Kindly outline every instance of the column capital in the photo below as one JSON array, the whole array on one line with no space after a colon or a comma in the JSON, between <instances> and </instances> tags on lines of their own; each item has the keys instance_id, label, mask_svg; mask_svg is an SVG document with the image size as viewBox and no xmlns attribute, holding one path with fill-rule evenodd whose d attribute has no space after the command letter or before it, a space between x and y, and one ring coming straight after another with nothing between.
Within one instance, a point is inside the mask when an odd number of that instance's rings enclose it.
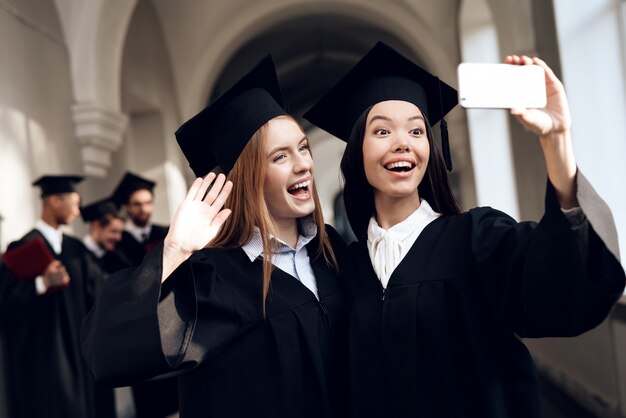
<instances>
[{"instance_id":1,"label":"column capital","mask_svg":"<svg viewBox=\"0 0 626 418\"><path fill-rule=\"evenodd\" d=\"M124 114L96 103L83 102L72 105L72 112L76 137L81 148L81 154L83 169L86 175L98 177L105 177L111 165L111 154L118 149L122 143L128 123L128 117Z\"/></svg>"}]
</instances>

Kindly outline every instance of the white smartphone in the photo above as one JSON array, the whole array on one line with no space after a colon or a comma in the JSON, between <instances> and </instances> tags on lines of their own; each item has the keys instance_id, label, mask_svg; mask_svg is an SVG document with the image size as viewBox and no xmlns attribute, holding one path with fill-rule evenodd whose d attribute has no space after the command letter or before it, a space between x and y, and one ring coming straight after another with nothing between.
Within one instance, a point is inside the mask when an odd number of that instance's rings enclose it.
<instances>
[{"instance_id":1,"label":"white smartphone","mask_svg":"<svg viewBox=\"0 0 626 418\"><path fill-rule=\"evenodd\" d=\"M486 64L481 63L462 63L458 65L459 101L464 108L510 108L516 107L529 108L542 108L546 106L545 76L543 68L537 65Z\"/></svg>"}]
</instances>

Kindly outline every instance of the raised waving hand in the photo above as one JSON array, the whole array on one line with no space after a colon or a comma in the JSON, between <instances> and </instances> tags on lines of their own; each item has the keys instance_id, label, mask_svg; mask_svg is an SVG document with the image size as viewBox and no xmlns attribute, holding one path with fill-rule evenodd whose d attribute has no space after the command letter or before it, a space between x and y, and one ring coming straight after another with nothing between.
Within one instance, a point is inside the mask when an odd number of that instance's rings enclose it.
<instances>
[{"instance_id":1,"label":"raised waving hand","mask_svg":"<svg viewBox=\"0 0 626 418\"><path fill-rule=\"evenodd\" d=\"M217 176L213 173L209 173L204 179L200 178L196 179L190 188L185 198L179 206L174 217L164 243L162 282L181 264L195 252L204 248L212 241L225 221L231 213L230 209L223 209L224 204L232 189L232 182L227 181L223 173Z\"/></svg>"}]
</instances>

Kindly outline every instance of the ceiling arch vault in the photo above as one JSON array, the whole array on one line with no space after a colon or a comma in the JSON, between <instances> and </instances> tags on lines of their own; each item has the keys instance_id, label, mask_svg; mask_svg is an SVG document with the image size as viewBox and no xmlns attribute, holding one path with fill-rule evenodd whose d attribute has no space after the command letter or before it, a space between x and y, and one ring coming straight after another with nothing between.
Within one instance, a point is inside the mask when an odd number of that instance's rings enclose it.
<instances>
[{"instance_id":1,"label":"ceiling arch vault","mask_svg":"<svg viewBox=\"0 0 626 418\"><path fill-rule=\"evenodd\" d=\"M309 60L327 52L327 56L321 55L321 61L347 70L376 40L386 41L440 75L445 80L455 79L455 65L458 59L458 43L455 37L440 37L421 21L424 17L416 14L402 2L358 2L346 0L328 2L291 0L287 1L255 2L228 20L228 24L214 32L190 67L186 69L174 69L179 89L179 101L183 117L191 116L204 105L221 83L236 79L237 74L231 77L232 66L248 67L266 53L273 52L280 76L284 75L288 84L290 70L301 66ZM449 39L453 39L452 43L445 43ZM182 78L181 71L187 75Z\"/></svg>"}]
</instances>

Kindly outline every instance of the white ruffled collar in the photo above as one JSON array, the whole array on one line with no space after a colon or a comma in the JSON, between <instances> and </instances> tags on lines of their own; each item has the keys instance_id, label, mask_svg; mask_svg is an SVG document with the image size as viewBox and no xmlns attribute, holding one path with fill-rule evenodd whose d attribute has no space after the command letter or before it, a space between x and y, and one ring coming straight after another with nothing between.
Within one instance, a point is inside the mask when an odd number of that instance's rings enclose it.
<instances>
[{"instance_id":1,"label":"white ruffled collar","mask_svg":"<svg viewBox=\"0 0 626 418\"><path fill-rule=\"evenodd\" d=\"M385 289L393 272L413 245L417 238L428 224L442 215L433 210L426 200L422 199L420 205L411 215L401 222L386 230L379 226L374 216L370 219L367 232L368 236L367 243L368 250L373 267L376 274Z\"/></svg>"}]
</instances>

